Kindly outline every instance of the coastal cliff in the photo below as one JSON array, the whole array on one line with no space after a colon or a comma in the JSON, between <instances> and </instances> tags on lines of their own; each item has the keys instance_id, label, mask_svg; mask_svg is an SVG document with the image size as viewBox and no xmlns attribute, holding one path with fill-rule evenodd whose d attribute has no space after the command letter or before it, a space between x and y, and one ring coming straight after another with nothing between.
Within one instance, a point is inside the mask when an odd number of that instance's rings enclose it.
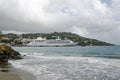
<instances>
[{"instance_id":1,"label":"coastal cliff","mask_svg":"<svg viewBox=\"0 0 120 80\"><path fill-rule=\"evenodd\" d=\"M10 47L6 45L0 45L0 63L5 63L9 61L7 60L13 60L22 59L22 57L20 53L14 50Z\"/></svg>"}]
</instances>

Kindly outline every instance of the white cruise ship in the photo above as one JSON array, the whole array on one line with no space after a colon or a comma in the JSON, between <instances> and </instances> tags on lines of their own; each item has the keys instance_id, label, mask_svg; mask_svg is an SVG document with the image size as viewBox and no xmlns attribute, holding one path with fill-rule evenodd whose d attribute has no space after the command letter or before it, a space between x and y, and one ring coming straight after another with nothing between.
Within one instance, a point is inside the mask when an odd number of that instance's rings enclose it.
<instances>
[{"instance_id":1,"label":"white cruise ship","mask_svg":"<svg viewBox=\"0 0 120 80\"><path fill-rule=\"evenodd\" d=\"M46 40L46 38L38 37L37 39L33 39L28 45L27 43L27 46L32 47L54 47L67 46L75 46L79 43L76 42L74 42L72 41L67 39L63 40L59 39L61 38L56 39L52 39Z\"/></svg>"}]
</instances>

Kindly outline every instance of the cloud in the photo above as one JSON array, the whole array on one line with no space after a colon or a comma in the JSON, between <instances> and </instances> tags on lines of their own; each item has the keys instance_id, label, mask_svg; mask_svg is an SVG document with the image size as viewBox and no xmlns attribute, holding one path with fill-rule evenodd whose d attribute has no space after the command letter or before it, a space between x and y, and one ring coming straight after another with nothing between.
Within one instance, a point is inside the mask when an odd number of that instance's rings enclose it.
<instances>
[{"instance_id":1,"label":"cloud","mask_svg":"<svg viewBox=\"0 0 120 80\"><path fill-rule=\"evenodd\" d=\"M102 40L111 42L118 43L118 42L116 37L113 41L113 37L110 36L112 35L116 35L117 37L120 32L119 28L120 10L119 12L120 7L119 5L120 1L116 0L109 0L111 1L103 0L59 0L9 0L11 1L5 0L0 0L0 30L13 30L23 32L54 32L56 31L61 32L68 31L77 33L84 36L92 38L96 38Z\"/></svg>"}]
</instances>

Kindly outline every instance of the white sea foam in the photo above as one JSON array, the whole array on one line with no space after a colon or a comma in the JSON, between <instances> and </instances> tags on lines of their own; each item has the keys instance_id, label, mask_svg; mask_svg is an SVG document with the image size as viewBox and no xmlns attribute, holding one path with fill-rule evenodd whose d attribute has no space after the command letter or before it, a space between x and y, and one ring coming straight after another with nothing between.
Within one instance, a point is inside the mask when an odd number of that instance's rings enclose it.
<instances>
[{"instance_id":1,"label":"white sea foam","mask_svg":"<svg viewBox=\"0 0 120 80\"><path fill-rule=\"evenodd\" d=\"M26 55L29 56L27 55L36 56L40 56L45 54L43 53L21 53L22 55Z\"/></svg>"},{"instance_id":2,"label":"white sea foam","mask_svg":"<svg viewBox=\"0 0 120 80\"><path fill-rule=\"evenodd\" d=\"M116 80L120 79L120 60L112 59L97 58L93 57L86 57L68 56L46 56L42 54L44 53L31 53L33 54L27 53L22 53L23 55L27 55L24 59L16 61L10 61L10 64L11 62L13 66L19 69L26 70L35 75L38 80Z\"/></svg>"}]
</instances>

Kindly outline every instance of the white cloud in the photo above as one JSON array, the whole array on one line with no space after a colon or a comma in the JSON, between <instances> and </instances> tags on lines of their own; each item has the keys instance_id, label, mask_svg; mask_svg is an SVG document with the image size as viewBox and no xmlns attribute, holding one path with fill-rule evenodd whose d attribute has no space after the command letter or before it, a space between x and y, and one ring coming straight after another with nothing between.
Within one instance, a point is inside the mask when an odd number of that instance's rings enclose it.
<instances>
[{"instance_id":1,"label":"white cloud","mask_svg":"<svg viewBox=\"0 0 120 80\"><path fill-rule=\"evenodd\" d=\"M119 25L120 15L120 10L119 12L120 7L119 5L120 1L118 0L112 0L112 7L109 7L108 4L104 3L99 0L56 0L9 0L11 1L5 0L0 0L0 29L3 30L15 30L25 32L25 31L32 32L44 32L65 31L69 31L74 32L87 37L98 38L96 39L106 40L112 42L116 42L118 41L113 41L111 36L109 36L114 34L118 35L119 33L119 31L115 32Z\"/></svg>"},{"instance_id":2,"label":"white cloud","mask_svg":"<svg viewBox=\"0 0 120 80\"><path fill-rule=\"evenodd\" d=\"M87 32L85 28L81 28L76 26L74 26L69 30L67 30L72 32L80 35L83 36L89 35L89 33Z\"/></svg>"}]
</instances>

